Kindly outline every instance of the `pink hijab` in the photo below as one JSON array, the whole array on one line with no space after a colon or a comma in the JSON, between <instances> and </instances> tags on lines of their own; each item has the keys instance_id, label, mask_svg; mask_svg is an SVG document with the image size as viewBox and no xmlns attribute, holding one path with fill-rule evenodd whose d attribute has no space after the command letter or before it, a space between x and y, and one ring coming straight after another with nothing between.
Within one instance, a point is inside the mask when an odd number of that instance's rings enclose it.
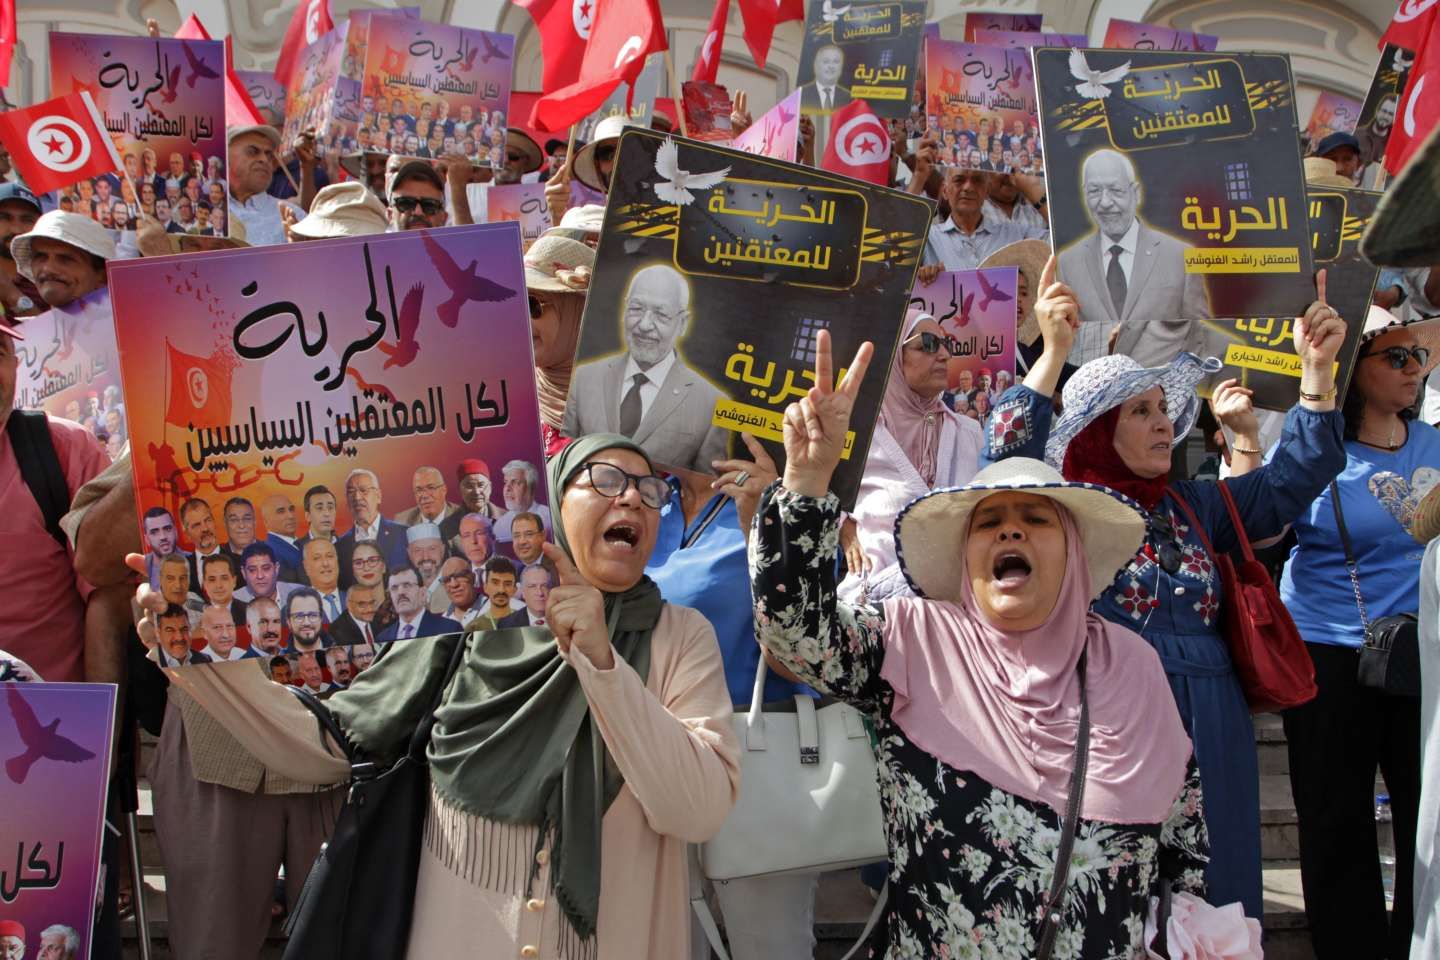
<instances>
[{"instance_id":1,"label":"pink hijab","mask_svg":"<svg viewBox=\"0 0 1440 960\"><path fill-rule=\"evenodd\" d=\"M1063 815L1074 758L1079 716L1079 680L1076 670L1082 649L1087 650L1087 683L1091 728L1090 750L1082 817L1112 823L1158 823L1167 820L1182 787L1192 749L1157 654L1139 635L1089 612L1091 578L1074 520L1066 508L1059 509L1068 544L1065 578L1053 612L1046 622L1032 631L1007 633L982 618L970 585L964 550L960 549L961 604L909 597L884 601L886 650L881 676L895 691L892 718L914 743L957 770L973 772L999 789L1047 805Z\"/></svg>"},{"instance_id":2,"label":"pink hijab","mask_svg":"<svg viewBox=\"0 0 1440 960\"><path fill-rule=\"evenodd\" d=\"M935 319L928 313L913 305L907 313L900 345L896 349L891 371L887 382L879 419L904 452L927 486L932 488L935 482L941 427L945 416L951 413L939 394L932 398L925 398L909 387L903 371L903 344L922 321Z\"/></svg>"}]
</instances>

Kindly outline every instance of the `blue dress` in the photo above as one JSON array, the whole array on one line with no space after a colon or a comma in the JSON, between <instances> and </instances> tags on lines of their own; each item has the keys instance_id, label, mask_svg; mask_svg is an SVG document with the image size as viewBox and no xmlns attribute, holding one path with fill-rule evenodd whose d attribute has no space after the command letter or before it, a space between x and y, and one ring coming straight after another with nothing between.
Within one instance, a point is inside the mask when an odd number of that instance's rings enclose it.
<instances>
[{"instance_id":1,"label":"blue dress","mask_svg":"<svg viewBox=\"0 0 1440 960\"><path fill-rule=\"evenodd\" d=\"M1221 588L1218 572L1183 510L1168 493L1154 511L1170 521L1182 549L1182 566L1173 576L1162 570L1157 560L1158 536L1149 524L1141 550L1091 606L1097 613L1140 634L1159 652L1183 722L1192 740L1200 774L1212 854L1206 876L1210 902L1219 905L1240 901L1248 917L1263 917L1258 766L1251 715L1220 630ZM1289 410L1282 435L1268 464L1242 477L1226 480L1251 541L1272 538L1296 520L1346 464L1340 412L1317 413L1298 406ZM1053 411L1051 400L1019 384L1003 393L986 426L986 455L992 461L1017 456L1043 459ZM1227 552L1237 547L1235 532L1219 490L1212 481L1181 481L1174 485L1189 504L1217 551Z\"/></svg>"}]
</instances>

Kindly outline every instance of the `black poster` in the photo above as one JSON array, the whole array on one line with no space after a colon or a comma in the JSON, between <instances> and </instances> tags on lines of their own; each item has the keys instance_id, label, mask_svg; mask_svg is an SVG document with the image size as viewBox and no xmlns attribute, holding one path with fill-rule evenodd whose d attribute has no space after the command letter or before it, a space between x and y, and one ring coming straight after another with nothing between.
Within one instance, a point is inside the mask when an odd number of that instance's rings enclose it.
<instances>
[{"instance_id":1,"label":"black poster","mask_svg":"<svg viewBox=\"0 0 1440 960\"><path fill-rule=\"evenodd\" d=\"M1315 270L1326 270L1326 300L1348 324L1346 339L1337 357L1338 369L1334 378L1339 389L1338 402L1343 401L1380 269L1364 258L1359 251L1360 241L1383 194L1366 190L1316 186L1308 189L1310 226ZM1298 389L1288 377L1279 385L1288 391L1277 397L1277 401L1289 397L1289 404L1271 403L1259 404L1274 409L1285 409L1298 398Z\"/></svg>"},{"instance_id":2,"label":"black poster","mask_svg":"<svg viewBox=\"0 0 1440 960\"><path fill-rule=\"evenodd\" d=\"M1393 126L1397 121L1398 104L1408 79L1409 71L1415 60L1414 53L1392 45L1386 45L1382 50L1375 74L1362 106L1354 133L1360 144L1361 163L1380 165Z\"/></svg>"},{"instance_id":3,"label":"black poster","mask_svg":"<svg viewBox=\"0 0 1440 960\"><path fill-rule=\"evenodd\" d=\"M876 115L889 118L904 118L910 116L912 96L921 64L921 43L925 26L925 0L883 0L879 2L809 3L797 81L803 113L825 115L855 100L865 100Z\"/></svg>"}]
</instances>

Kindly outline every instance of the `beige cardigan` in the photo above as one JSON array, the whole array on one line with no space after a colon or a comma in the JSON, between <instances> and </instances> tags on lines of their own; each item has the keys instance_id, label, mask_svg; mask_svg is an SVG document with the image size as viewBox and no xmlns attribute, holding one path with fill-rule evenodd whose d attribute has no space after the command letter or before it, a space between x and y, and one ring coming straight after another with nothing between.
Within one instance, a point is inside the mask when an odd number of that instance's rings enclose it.
<instances>
[{"instance_id":1,"label":"beige cardigan","mask_svg":"<svg viewBox=\"0 0 1440 960\"><path fill-rule=\"evenodd\" d=\"M611 670L598 670L576 649L570 655L606 745L626 784L603 818L598 941L598 960L675 960L689 955L687 843L702 842L718 832L735 801L739 786L738 744L730 727L731 705L711 624L693 609L666 604L654 632L648 683L619 657ZM559 908L552 903L543 866L527 898L498 894L471 884L447 864L469 862L466 837L533 843L533 829L476 822L431 797L408 958L471 958L482 945L485 956L559 958ZM300 782L338 784L348 776L348 764L328 752L318 739L316 723L301 704L266 678L258 660L170 668L166 673L241 740L271 771Z\"/></svg>"}]
</instances>

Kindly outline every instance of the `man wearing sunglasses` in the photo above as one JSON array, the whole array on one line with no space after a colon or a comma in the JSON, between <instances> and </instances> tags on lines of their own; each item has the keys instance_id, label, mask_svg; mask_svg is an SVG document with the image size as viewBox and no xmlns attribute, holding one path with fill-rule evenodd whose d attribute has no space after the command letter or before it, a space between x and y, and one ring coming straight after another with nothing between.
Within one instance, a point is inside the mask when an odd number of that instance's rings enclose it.
<instances>
[{"instance_id":1,"label":"man wearing sunglasses","mask_svg":"<svg viewBox=\"0 0 1440 960\"><path fill-rule=\"evenodd\" d=\"M387 191L390 231L397 232L418 229L431 229L444 226L447 220L445 205L445 183L430 161L412 160L401 164L390 179Z\"/></svg>"}]
</instances>

